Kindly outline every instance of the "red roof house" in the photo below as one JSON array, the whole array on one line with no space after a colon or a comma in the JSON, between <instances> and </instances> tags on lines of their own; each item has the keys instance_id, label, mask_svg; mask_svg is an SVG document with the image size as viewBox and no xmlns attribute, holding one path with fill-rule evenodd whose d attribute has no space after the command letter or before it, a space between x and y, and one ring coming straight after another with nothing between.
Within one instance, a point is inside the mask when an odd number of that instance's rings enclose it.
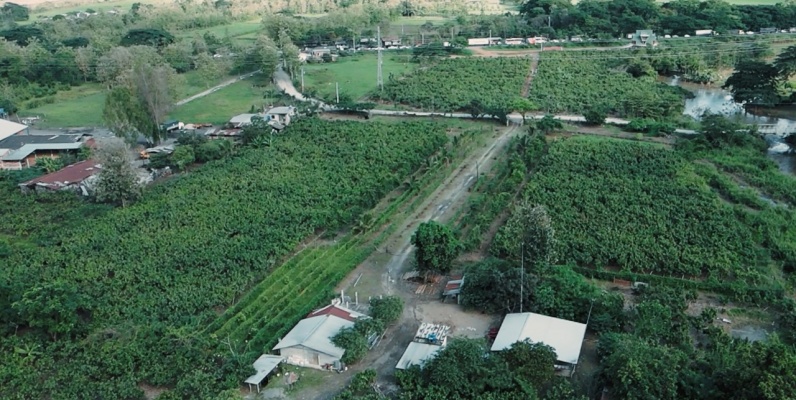
<instances>
[{"instance_id":1,"label":"red roof house","mask_svg":"<svg viewBox=\"0 0 796 400\"><path fill-rule=\"evenodd\" d=\"M86 160L65 167L55 172L41 176L32 180L23 183L19 185L24 193L40 190L74 190L84 195L88 195L88 191L95 175L101 170L101 166L94 160Z\"/></svg>"}]
</instances>

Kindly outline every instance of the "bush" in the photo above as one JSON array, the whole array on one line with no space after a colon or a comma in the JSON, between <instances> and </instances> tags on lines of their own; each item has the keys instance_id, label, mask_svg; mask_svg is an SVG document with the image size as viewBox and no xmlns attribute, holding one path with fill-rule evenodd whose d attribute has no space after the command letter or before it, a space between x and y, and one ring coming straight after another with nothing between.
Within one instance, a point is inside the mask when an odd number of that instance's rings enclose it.
<instances>
[{"instance_id":1,"label":"bush","mask_svg":"<svg viewBox=\"0 0 796 400\"><path fill-rule=\"evenodd\" d=\"M382 298L375 298L370 301L370 316L374 319L381 321L385 326L397 320L401 315L403 311L403 301L399 298L395 296L389 296Z\"/></svg>"},{"instance_id":2,"label":"bush","mask_svg":"<svg viewBox=\"0 0 796 400\"><path fill-rule=\"evenodd\" d=\"M587 124L592 125L600 125L604 124L606 119L607 115L603 108L597 107L586 110L584 114L585 119Z\"/></svg>"},{"instance_id":3,"label":"bush","mask_svg":"<svg viewBox=\"0 0 796 400\"><path fill-rule=\"evenodd\" d=\"M365 337L353 327L348 327L343 329L332 338L332 343L346 351L340 360L346 364L352 364L360 360L368 352L368 345Z\"/></svg>"}]
</instances>

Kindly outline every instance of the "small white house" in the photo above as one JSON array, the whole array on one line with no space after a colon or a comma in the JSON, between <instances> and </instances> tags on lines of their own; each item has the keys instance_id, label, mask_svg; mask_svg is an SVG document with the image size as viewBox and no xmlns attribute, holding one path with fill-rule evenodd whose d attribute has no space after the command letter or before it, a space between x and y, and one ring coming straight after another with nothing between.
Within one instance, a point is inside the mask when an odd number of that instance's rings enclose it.
<instances>
[{"instance_id":1,"label":"small white house","mask_svg":"<svg viewBox=\"0 0 796 400\"><path fill-rule=\"evenodd\" d=\"M282 125L286 126L290 124L292 117L296 115L296 108L292 106L281 106L272 108L265 113L267 120L276 122Z\"/></svg>"},{"instance_id":2,"label":"small white house","mask_svg":"<svg viewBox=\"0 0 796 400\"><path fill-rule=\"evenodd\" d=\"M321 369L328 365L332 365L340 361L345 351L332 343L331 338L344 328L353 327L356 319L367 316L336 304L333 304L314 311L296 325L272 350L278 351L287 363L299 366Z\"/></svg>"}]
</instances>

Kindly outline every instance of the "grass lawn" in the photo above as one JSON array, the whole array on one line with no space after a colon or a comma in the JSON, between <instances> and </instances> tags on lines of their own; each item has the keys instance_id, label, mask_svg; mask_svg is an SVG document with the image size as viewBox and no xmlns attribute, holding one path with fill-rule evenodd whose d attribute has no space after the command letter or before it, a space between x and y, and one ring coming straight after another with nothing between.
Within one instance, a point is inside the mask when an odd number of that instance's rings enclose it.
<instances>
[{"instance_id":1,"label":"grass lawn","mask_svg":"<svg viewBox=\"0 0 796 400\"><path fill-rule=\"evenodd\" d=\"M304 77L305 89L317 89L317 96L323 98L333 98L335 94L335 82L339 83L340 93L349 95L355 99L360 99L370 92L376 89L377 61L377 53L364 53L355 56L338 58L338 61L333 63L309 64L305 66L305 73ZM416 68L416 64L409 62L411 55L407 53L383 52L382 72L385 83L388 81L390 74L397 76L411 71Z\"/></svg>"},{"instance_id":2,"label":"grass lawn","mask_svg":"<svg viewBox=\"0 0 796 400\"><path fill-rule=\"evenodd\" d=\"M256 79L262 78L252 78L234 83L215 92L179 107L171 112L170 117L189 123L214 123L218 124L226 122L234 115L249 112L251 106L262 107L265 102L264 96L265 88L261 87L254 87L253 84L260 83Z\"/></svg>"},{"instance_id":3,"label":"grass lawn","mask_svg":"<svg viewBox=\"0 0 796 400\"><path fill-rule=\"evenodd\" d=\"M68 91L58 93L54 96L55 102L30 109L24 109L20 111L20 116L41 116L43 120L36 123L36 127L46 128L98 126L102 126L102 111L105 99L105 94L99 84L87 84L72 88Z\"/></svg>"}]
</instances>

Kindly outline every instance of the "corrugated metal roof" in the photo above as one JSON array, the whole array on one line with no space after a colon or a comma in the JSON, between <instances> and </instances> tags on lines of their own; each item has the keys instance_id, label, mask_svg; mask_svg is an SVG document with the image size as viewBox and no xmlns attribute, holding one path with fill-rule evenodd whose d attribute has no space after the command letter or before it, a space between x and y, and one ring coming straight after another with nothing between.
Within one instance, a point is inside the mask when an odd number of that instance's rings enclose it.
<instances>
[{"instance_id":1,"label":"corrugated metal roof","mask_svg":"<svg viewBox=\"0 0 796 400\"><path fill-rule=\"evenodd\" d=\"M14 135L6 138L0 141L0 148L15 150L29 144L59 144L79 142L84 135L58 134L53 135Z\"/></svg>"},{"instance_id":2,"label":"corrugated metal roof","mask_svg":"<svg viewBox=\"0 0 796 400\"><path fill-rule=\"evenodd\" d=\"M341 306L332 304L312 312L306 317L309 318L324 315L333 315L340 318L353 322L358 318L364 317L365 315Z\"/></svg>"},{"instance_id":3,"label":"corrugated metal roof","mask_svg":"<svg viewBox=\"0 0 796 400\"><path fill-rule=\"evenodd\" d=\"M551 346L556 352L558 361L577 365L587 325L575 322L534 313L515 313L506 315L491 349L493 351L499 351L511 347L514 343L528 339L533 342L540 342Z\"/></svg>"},{"instance_id":4,"label":"corrugated metal roof","mask_svg":"<svg viewBox=\"0 0 796 400\"><path fill-rule=\"evenodd\" d=\"M297 346L303 346L316 351L335 357L342 357L344 350L336 346L331 342L331 338L344 328L354 326L354 322L332 315L323 315L301 320L272 350L277 350Z\"/></svg>"},{"instance_id":5,"label":"corrugated metal roof","mask_svg":"<svg viewBox=\"0 0 796 400\"><path fill-rule=\"evenodd\" d=\"M0 119L0 140L3 140L24 130L28 128L27 125L25 125L6 120L7 119Z\"/></svg>"},{"instance_id":6,"label":"corrugated metal roof","mask_svg":"<svg viewBox=\"0 0 796 400\"><path fill-rule=\"evenodd\" d=\"M101 170L101 166L92 160L88 160L70 165L52 173L44 175L29 181L22 183L21 186L39 185L54 189L58 189L67 185L81 182L87 178L97 173Z\"/></svg>"},{"instance_id":7,"label":"corrugated metal roof","mask_svg":"<svg viewBox=\"0 0 796 400\"><path fill-rule=\"evenodd\" d=\"M267 112L267 114L276 115L285 115L293 113L294 109L294 107L285 106L281 106L279 107L275 107L271 109Z\"/></svg>"},{"instance_id":8,"label":"corrugated metal roof","mask_svg":"<svg viewBox=\"0 0 796 400\"><path fill-rule=\"evenodd\" d=\"M253 364L253 368L258 372L246 379L245 383L259 385L265 377L278 366L278 364L284 360L284 358L280 356L264 354L259 357Z\"/></svg>"},{"instance_id":9,"label":"corrugated metal roof","mask_svg":"<svg viewBox=\"0 0 796 400\"><path fill-rule=\"evenodd\" d=\"M76 143L49 143L27 144L16 150L10 152L6 155L2 157L2 161L17 161L25 159L28 156L36 151L43 150L78 150L83 144L78 142Z\"/></svg>"},{"instance_id":10,"label":"corrugated metal roof","mask_svg":"<svg viewBox=\"0 0 796 400\"><path fill-rule=\"evenodd\" d=\"M435 357L436 355L442 348L441 346L414 342L411 342L398 362L396 366L397 369L405 369L412 365L422 365L422 363Z\"/></svg>"}]
</instances>

